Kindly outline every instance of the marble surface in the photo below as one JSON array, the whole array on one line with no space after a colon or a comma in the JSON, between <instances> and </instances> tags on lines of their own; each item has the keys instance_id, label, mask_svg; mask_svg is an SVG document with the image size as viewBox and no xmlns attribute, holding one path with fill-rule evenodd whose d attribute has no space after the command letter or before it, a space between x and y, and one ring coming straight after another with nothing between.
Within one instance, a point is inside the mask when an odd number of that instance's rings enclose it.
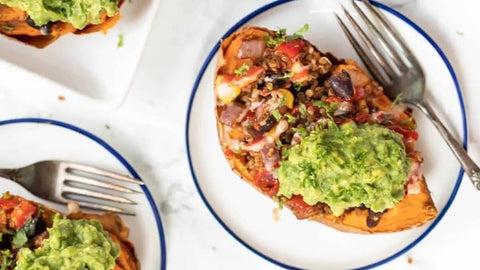
<instances>
[{"instance_id":1,"label":"marble surface","mask_svg":"<svg viewBox=\"0 0 480 270\"><path fill-rule=\"evenodd\" d=\"M225 1L215 0L162 0L151 35L148 41L129 95L121 106L113 108L71 92L65 92L54 89L17 89L2 86L0 94L0 119L23 117L44 117L68 122L86 129L106 140L129 160L147 182L161 211L165 227L167 246L168 269L279 269L247 250L222 229L205 207L197 193L189 172L184 141L184 125L188 100L193 82L207 53L226 30L246 14L271 1L265 0ZM475 73L478 69L477 61L480 57L480 18L477 14L479 6L478 1L462 0L453 1L419 0L384 0L422 27L438 43L452 63L460 82L465 100L469 125L469 152L476 161L480 163L480 90L480 77ZM428 237L406 254L379 269L449 269L460 266L464 268L476 266L480 239L480 216L476 206L480 205L480 194L465 177L455 201L444 218ZM9 76L4 70L1 76ZM64 96L64 100L60 101L58 96Z\"/></svg>"}]
</instances>

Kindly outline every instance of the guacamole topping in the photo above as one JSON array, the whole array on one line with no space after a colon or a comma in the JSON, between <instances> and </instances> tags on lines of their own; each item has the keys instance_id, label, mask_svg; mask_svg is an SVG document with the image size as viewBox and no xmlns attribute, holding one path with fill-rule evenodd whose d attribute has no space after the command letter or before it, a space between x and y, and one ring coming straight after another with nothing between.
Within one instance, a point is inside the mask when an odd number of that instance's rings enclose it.
<instances>
[{"instance_id":1,"label":"guacamole topping","mask_svg":"<svg viewBox=\"0 0 480 270\"><path fill-rule=\"evenodd\" d=\"M82 29L89 24L97 24L101 23L101 16L104 11L110 17L115 15L119 9L118 4L120 0L0 0L0 4L2 4L25 11L35 23L37 26L41 26L51 22L60 21L70 23L77 29Z\"/></svg>"},{"instance_id":2,"label":"guacamole topping","mask_svg":"<svg viewBox=\"0 0 480 270\"><path fill-rule=\"evenodd\" d=\"M277 172L279 183L279 191L277 195L282 195L289 198L293 195L302 195L305 202L310 205L314 205L319 202L327 203L335 216L340 216L346 209L363 205L375 212L380 212L393 207L404 197L404 184L407 180L409 168L409 160L406 156L405 149L401 135L383 126L366 124L360 125L350 122L339 126L332 123L327 128L314 130L298 145L292 147L286 160L282 162Z\"/></svg>"},{"instance_id":3,"label":"guacamole topping","mask_svg":"<svg viewBox=\"0 0 480 270\"><path fill-rule=\"evenodd\" d=\"M43 241L41 247L33 251L27 248L20 249L17 265L14 270L81 270L87 269L94 270L112 270L115 266L115 260L119 254L119 246L115 244L104 230L100 222L95 220L77 220L63 219L57 213L54 218L52 227L48 229L49 237Z\"/></svg>"}]
</instances>

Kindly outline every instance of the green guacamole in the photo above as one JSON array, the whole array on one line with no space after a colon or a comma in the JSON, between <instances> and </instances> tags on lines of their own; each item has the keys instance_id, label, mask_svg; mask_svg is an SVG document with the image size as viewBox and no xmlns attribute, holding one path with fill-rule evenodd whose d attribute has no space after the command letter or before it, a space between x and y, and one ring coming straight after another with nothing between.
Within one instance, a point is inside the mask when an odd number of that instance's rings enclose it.
<instances>
[{"instance_id":1,"label":"green guacamole","mask_svg":"<svg viewBox=\"0 0 480 270\"><path fill-rule=\"evenodd\" d=\"M100 222L95 220L77 220L63 219L58 215L55 215L52 228L48 228L49 238L43 241L41 247L33 251L27 248L20 249L17 265L13 270L83 270L87 269L92 270L110 270L114 268L115 264L115 260L119 254L119 248L117 244L113 243L107 232L105 232Z\"/></svg>"},{"instance_id":2,"label":"green guacamole","mask_svg":"<svg viewBox=\"0 0 480 270\"><path fill-rule=\"evenodd\" d=\"M322 202L329 205L334 215L340 216L346 209L363 205L375 212L380 212L393 207L404 197L404 184L408 176L409 166L409 160L406 156L405 150L401 135L383 126L377 125L357 125L352 122L338 126L332 123L328 128L313 131L298 145L292 147L287 159L282 163L277 173L280 185L278 195L283 195L289 198L293 195L302 195L305 202L310 205Z\"/></svg>"},{"instance_id":3,"label":"green guacamole","mask_svg":"<svg viewBox=\"0 0 480 270\"><path fill-rule=\"evenodd\" d=\"M119 0L0 0L0 4L2 4L25 11L35 23L37 26L41 26L51 22L60 21L70 23L77 29L82 29L88 24L97 24L101 23L101 14L105 11L109 17L113 16L118 12L119 8L118 6Z\"/></svg>"}]
</instances>

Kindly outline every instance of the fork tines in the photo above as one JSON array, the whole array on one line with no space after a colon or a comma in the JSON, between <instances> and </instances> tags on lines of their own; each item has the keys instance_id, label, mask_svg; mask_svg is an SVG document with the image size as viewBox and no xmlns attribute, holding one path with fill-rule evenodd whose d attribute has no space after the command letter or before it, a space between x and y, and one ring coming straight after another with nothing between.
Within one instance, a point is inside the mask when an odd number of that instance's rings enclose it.
<instances>
[{"instance_id":1,"label":"fork tines","mask_svg":"<svg viewBox=\"0 0 480 270\"><path fill-rule=\"evenodd\" d=\"M69 200L73 199L81 206L85 208L107 211L130 215L134 215L133 213L117 207L102 204L83 200L82 197L88 197L93 199L118 203L135 205L135 202L125 197L104 193L103 190L109 190L124 193L140 193L140 192L123 186L99 180L97 178L102 178L127 183L142 185L144 184L143 182L134 178L110 171L76 163L64 162L65 166L64 185L62 189L62 196ZM78 185L84 186L84 188L78 187ZM95 187L98 191L91 189Z\"/></svg>"},{"instance_id":2,"label":"fork tines","mask_svg":"<svg viewBox=\"0 0 480 270\"><path fill-rule=\"evenodd\" d=\"M404 73L411 67L421 69L419 64L403 40L394 28L390 24L386 18L375 9L369 1L365 0L361 0L374 22L367 15L357 3L357 1L351 0L352 5L359 15L364 24L369 28L370 38L362 29L359 23L353 17L349 11L342 5L342 9L345 16L351 24L358 36L369 50L366 50L362 47L346 25L339 14L335 14L336 18L345 34L359 56L367 68L372 74L382 85L386 85L392 82L392 78ZM374 62L369 55L372 55L376 61ZM402 52L399 55L398 51Z\"/></svg>"}]
</instances>

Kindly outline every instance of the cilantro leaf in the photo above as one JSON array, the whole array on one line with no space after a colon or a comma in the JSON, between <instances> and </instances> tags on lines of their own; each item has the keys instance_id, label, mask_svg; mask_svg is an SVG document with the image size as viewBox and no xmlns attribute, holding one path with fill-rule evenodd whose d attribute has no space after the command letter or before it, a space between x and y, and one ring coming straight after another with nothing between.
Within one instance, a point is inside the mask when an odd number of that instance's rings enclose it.
<instances>
[{"instance_id":1,"label":"cilantro leaf","mask_svg":"<svg viewBox=\"0 0 480 270\"><path fill-rule=\"evenodd\" d=\"M308 133L306 129L304 128L292 128L292 130L299 133L302 137L302 138L306 138L304 137L308 136Z\"/></svg>"},{"instance_id":2,"label":"cilantro leaf","mask_svg":"<svg viewBox=\"0 0 480 270\"><path fill-rule=\"evenodd\" d=\"M278 110L276 109L272 111L272 114L277 121L279 121L282 117L282 116Z\"/></svg>"},{"instance_id":3,"label":"cilantro leaf","mask_svg":"<svg viewBox=\"0 0 480 270\"><path fill-rule=\"evenodd\" d=\"M286 41L290 41L295 40L301 38L307 33L309 29L309 25L307 24L305 24L302 28L298 29L294 34L286 39Z\"/></svg>"},{"instance_id":4,"label":"cilantro leaf","mask_svg":"<svg viewBox=\"0 0 480 270\"><path fill-rule=\"evenodd\" d=\"M279 148L280 148L284 145L283 144L280 140L281 139L276 138L278 139L275 139L276 146Z\"/></svg>"},{"instance_id":5,"label":"cilantro leaf","mask_svg":"<svg viewBox=\"0 0 480 270\"><path fill-rule=\"evenodd\" d=\"M263 37L266 42L267 47L272 48L273 48L282 43L288 41L290 41L301 38L307 33L309 29L309 25L305 24L302 28L298 29L294 34L288 37L286 35L286 28L280 28L276 31L274 36L269 35L268 33Z\"/></svg>"},{"instance_id":6,"label":"cilantro leaf","mask_svg":"<svg viewBox=\"0 0 480 270\"><path fill-rule=\"evenodd\" d=\"M236 76L241 76L245 74L250 68L246 63L243 63L242 66L235 70L234 72Z\"/></svg>"},{"instance_id":7,"label":"cilantro leaf","mask_svg":"<svg viewBox=\"0 0 480 270\"><path fill-rule=\"evenodd\" d=\"M13 31L15 28L12 26L6 25L2 25L4 26L0 26L7 31Z\"/></svg>"},{"instance_id":8,"label":"cilantro leaf","mask_svg":"<svg viewBox=\"0 0 480 270\"><path fill-rule=\"evenodd\" d=\"M294 85L294 90L298 92L302 90L303 84L299 82L295 82Z\"/></svg>"},{"instance_id":9,"label":"cilantro leaf","mask_svg":"<svg viewBox=\"0 0 480 270\"><path fill-rule=\"evenodd\" d=\"M12 240L13 247L20 248L24 246L24 244L28 242L28 239L24 230L22 229L20 229L14 236Z\"/></svg>"},{"instance_id":10,"label":"cilantro leaf","mask_svg":"<svg viewBox=\"0 0 480 270\"><path fill-rule=\"evenodd\" d=\"M117 48L119 48L123 47L124 43L124 34L120 34L119 33L118 38Z\"/></svg>"},{"instance_id":11,"label":"cilantro leaf","mask_svg":"<svg viewBox=\"0 0 480 270\"><path fill-rule=\"evenodd\" d=\"M307 115L307 110L305 104L303 104L303 103L299 105L299 111L303 117L304 116Z\"/></svg>"},{"instance_id":12,"label":"cilantro leaf","mask_svg":"<svg viewBox=\"0 0 480 270\"><path fill-rule=\"evenodd\" d=\"M402 93L401 93L397 95L394 100L392 104L392 107L401 103L403 98Z\"/></svg>"},{"instance_id":13,"label":"cilantro leaf","mask_svg":"<svg viewBox=\"0 0 480 270\"><path fill-rule=\"evenodd\" d=\"M291 123L292 124L296 122L297 118L289 113L286 113L285 115L287 118L288 123Z\"/></svg>"}]
</instances>

